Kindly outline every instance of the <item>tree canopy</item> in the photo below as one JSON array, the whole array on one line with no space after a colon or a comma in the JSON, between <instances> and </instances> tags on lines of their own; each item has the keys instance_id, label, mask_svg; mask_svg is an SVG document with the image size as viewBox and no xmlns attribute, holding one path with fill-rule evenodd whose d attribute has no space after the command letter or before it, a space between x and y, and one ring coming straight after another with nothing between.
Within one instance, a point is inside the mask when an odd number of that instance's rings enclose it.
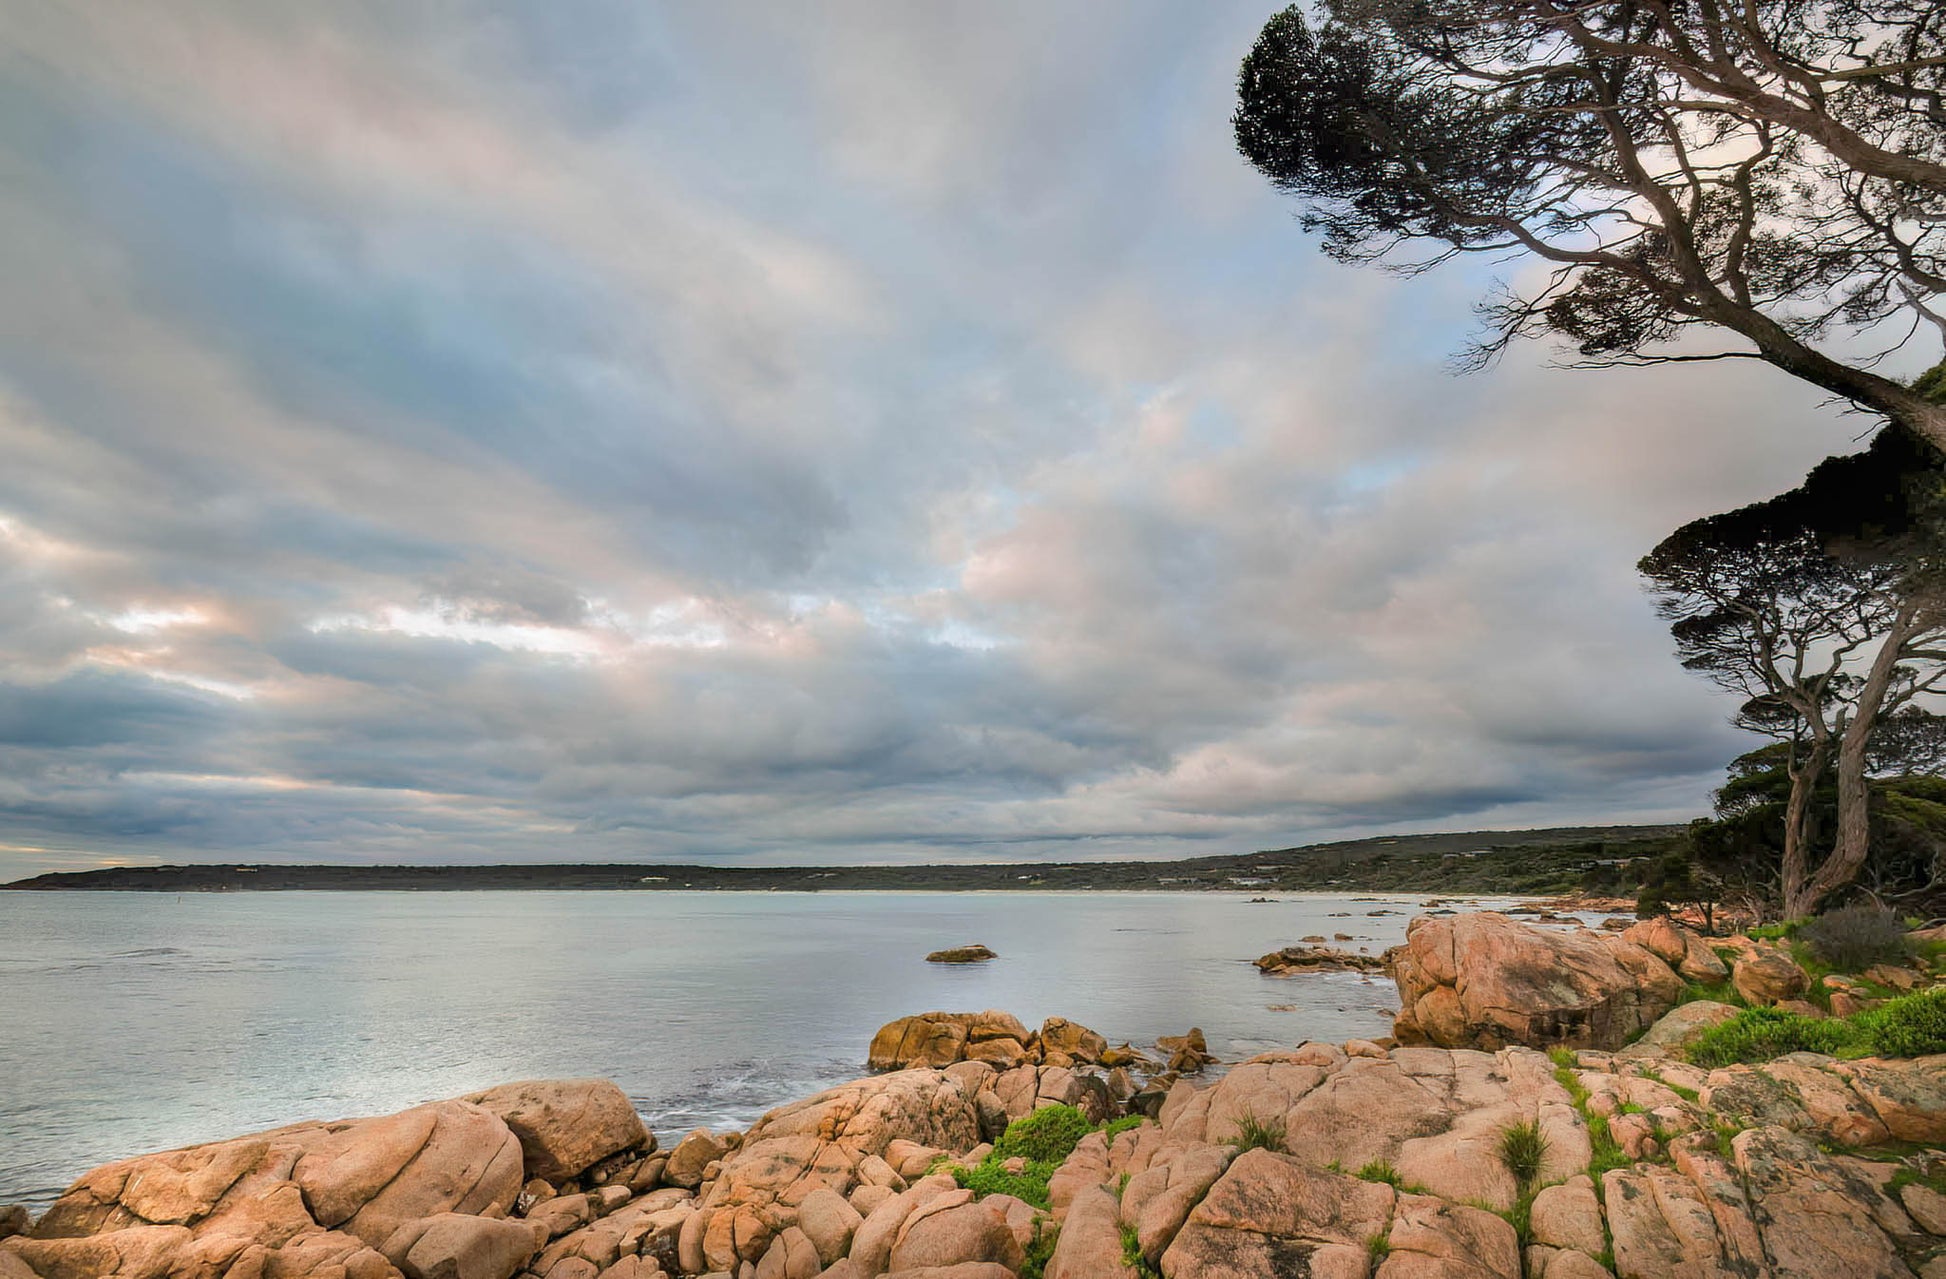
<instances>
[{"instance_id":1,"label":"tree canopy","mask_svg":"<svg viewBox=\"0 0 1946 1279\"><path fill-rule=\"evenodd\" d=\"M1324 0L1314 22L1295 5L1271 18L1242 65L1234 129L1240 151L1279 187L1305 202L1304 222L1339 260L1423 270L1461 254L1532 256L1551 268L1539 286L1487 302L1488 330L1470 354L1486 362L1517 337L1548 334L1568 342L1586 365L1755 357L1883 415L1946 450L1946 405L1874 368L1875 358L1920 334L1946 335L1938 294L1946 291L1946 6L1923 0ZM1742 340L1721 350L1699 350L1686 338L1705 329Z\"/></svg>"}]
</instances>

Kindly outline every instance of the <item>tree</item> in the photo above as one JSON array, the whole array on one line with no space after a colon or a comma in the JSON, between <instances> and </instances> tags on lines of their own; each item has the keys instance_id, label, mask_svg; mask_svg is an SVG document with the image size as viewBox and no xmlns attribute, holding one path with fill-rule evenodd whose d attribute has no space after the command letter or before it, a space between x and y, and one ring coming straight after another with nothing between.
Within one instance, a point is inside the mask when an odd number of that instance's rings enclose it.
<instances>
[{"instance_id":1,"label":"tree","mask_svg":"<svg viewBox=\"0 0 1946 1279\"><path fill-rule=\"evenodd\" d=\"M1867 566L1861 571L1826 554L1818 536L1776 500L1686 524L1637 565L1655 592L1658 612L1669 621L1682 665L1742 698L1737 724L1783 741L1782 763L1790 784L1783 821L1782 880L1786 914L1808 913L1807 898L1816 871L1813 797L1844 734L1836 712L1858 654L1886 627L1892 574Z\"/></svg>"},{"instance_id":2,"label":"tree","mask_svg":"<svg viewBox=\"0 0 1946 1279\"><path fill-rule=\"evenodd\" d=\"M1782 886L1785 915L1806 916L1828 895L1854 881L1870 855L1872 799L1868 782L1874 758L1929 749L1939 728L1916 702L1946 684L1946 589L1942 589L1942 496L1946 482L1939 455L1899 431L1887 431L1864 453L1826 460L1797 489L1766 502L1685 525L1640 562L1686 666L1744 698L1737 723L1786 743L1780 762L1791 782L1783 821ZM1836 775L1836 829L1832 848L1819 856L1814 798L1828 768Z\"/></svg>"},{"instance_id":3,"label":"tree","mask_svg":"<svg viewBox=\"0 0 1946 1279\"><path fill-rule=\"evenodd\" d=\"M1929 325L1946 336L1946 318L1933 300L1946 289L1946 8L1931 0L1320 0L1321 20L1310 23L1295 5L1270 19L1242 65L1234 130L1240 152L1279 187L1305 201L1305 227L1322 232L1325 252L1346 263L1386 262L1411 274L1464 254L1535 257L1551 268L1542 284L1485 305L1489 328L1470 356L1486 363L1518 336L1566 338L1586 366L1754 357L1882 415L1946 451L1946 406L1841 351L1861 337L1895 350ZM1695 331L1728 332L1741 343L1703 352L1679 341Z\"/></svg>"},{"instance_id":4,"label":"tree","mask_svg":"<svg viewBox=\"0 0 1946 1279\"><path fill-rule=\"evenodd\" d=\"M1715 930L1715 905L1720 896L1721 884L1709 871L1699 866L1689 847L1679 844L1651 863L1639 889L1636 906L1638 918L1645 919L1670 914L1673 907L1694 905L1702 915L1704 932L1711 935Z\"/></svg>"},{"instance_id":5,"label":"tree","mask_svg":"<svg viewBox=\"0 0 1946 1279\"><path fill-rule=\"evenodd\" d=\"M1946 796L1946 778L1930 775L1931 747L1905 758L1892 741L1906 731L1900 728L1874 747L1874 758L1886 767L1872 778L1873 837L1868 857L1853 887L1885 907L1934 913L1946 908ZM1683 842L1700 878L1719 887L1719 895L1764 918L1779 898L1784 820L1790 788L1786 744L1774 743L1743 755L1730 764L1728 781L1714 793L1714 817L1692 822ZM1838 788L1828 772L1809 799L1818 826L1834 827ZM1899 715L1892 719L1910 721L1913 715Z\"/></svg>"}]
</instances>

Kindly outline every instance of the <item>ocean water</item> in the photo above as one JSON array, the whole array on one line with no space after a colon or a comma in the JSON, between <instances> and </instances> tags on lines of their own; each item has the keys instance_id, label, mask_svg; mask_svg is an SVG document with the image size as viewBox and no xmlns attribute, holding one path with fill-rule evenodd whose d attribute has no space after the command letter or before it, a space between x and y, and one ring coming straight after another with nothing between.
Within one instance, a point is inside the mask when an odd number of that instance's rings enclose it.
<instances>
[{"instance_id":1,"label":"ocean water","mask_svg":"<svg viewBox=\"0 0 1946 1279\"><path fill-rule=\"evenodd\" d=\"M1400 941L1418 897L1301 895L1253 905L1239 895L1143 893L1025 894L550 892L350 893L0 893L0 1201L42 1206L75 1177L101 1162L307 1119L377 1114L523 1077L611 1076L665 1139L697 1125L746 1125L768 1107L860 1075L870 1036L882 1023L916 1011L1004 1008L1031 1025L1058 1014L1139 1046L1198 1024L1226 1060L1298 1042L1386 1034L1396 1001L1391 981L1348 973L1267 979L1248 961L1307 935L1345 933L1375 954ZM1000 959L958 968L922 962L930 949L983 941Z\"/></svg>"}]
</instances>

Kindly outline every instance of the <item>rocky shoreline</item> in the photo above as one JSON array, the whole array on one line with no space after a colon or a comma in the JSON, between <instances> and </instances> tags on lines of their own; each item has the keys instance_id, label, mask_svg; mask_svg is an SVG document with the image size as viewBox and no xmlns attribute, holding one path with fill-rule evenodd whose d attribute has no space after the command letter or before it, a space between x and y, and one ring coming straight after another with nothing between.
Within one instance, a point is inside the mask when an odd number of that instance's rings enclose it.
<instances>
[{"instance_id":1,"label":"rocky shoreline","mask_svg":"<svg viewBox=\"0 0 1946 1279\"><path fill-rule=\"evenodd\" d=\"M1031 1029L1006 1012L934 1012L898 1019L872 1037L868 1076L770 1111L746 1131L651 1134L608 1080L522 1081L376 1118L305 1124L106 1165L83 1176L36 1220L0 1211L1 1279L652 1279L656 1275L775 1279L1217 1279L1239 1277L1582 1279L1684 1276L1946 1277L1946 1055L1836 1056L1805 1052L1711 1067L1689 1060L1696 1045L1746 1010L1690 996L1701 987L1768 1009L1815 992L1864 1000L1884 982L1804 972L1780 944L1700 936L1664 919L1612 933L1537 928L1496 914L1421 916L1389 959L1402 999L1393 1040L1300 1044L1230 1065L1216 1078L1199 1031L1142 1051L1059 1017ZM1922 993L1942 975L1924 956L1896 975Z\"/></svg>"}]
</instances>

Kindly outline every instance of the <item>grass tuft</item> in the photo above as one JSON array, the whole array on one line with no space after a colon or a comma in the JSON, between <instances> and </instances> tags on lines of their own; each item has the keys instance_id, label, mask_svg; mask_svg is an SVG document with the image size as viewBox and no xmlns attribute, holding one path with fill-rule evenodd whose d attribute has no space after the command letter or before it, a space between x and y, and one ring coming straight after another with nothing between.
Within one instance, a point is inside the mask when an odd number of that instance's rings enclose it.
<instances>
[{"instance_id":1,"label":"grass tuft","mask_svg":"<svg viewBox=\"0 0 1946 1279\"><path fill-rule=\"evenodd\" d=\"M1263 1149L1278 1153L1288 1153L1285 1124L1281 1118L1263 1119L1247 1114L1237 1120L1238 1133L1228 1143L1240 1153L1253 1149Z\"/></svg>"},{"instance_id":2,"label":"grass tuft","mask_svg":"<svg viewBox=\"0 0 1946 1279\"><path fill-rule=\"evenodd\" d=\"M1537 1120L1519 1122L1509 1126L1500 1133L1497 1152L1499 1159L1523 1190L1533 1185L1538 1179L1550 1144Z\"/></svg>"},{"instance_id":3,"label":"grass tuft","mask_svg":"<svg viewBox=\"0 0 1946 1279\"><path fill-rule=\"evenodd\" d=\"M1619 1168L1632 1167L1634 1161L1624 1152L1611 1133L1606 1116L1587 1114L1585 1118L1591 1142L1591 1156L1587 1171L1599 1190L1602 1175L1608 1171Z\"/></svg>"},{"instance_id":4,"label":"grass tuft","mask_svg":"<svg viewBox=\"0 0 1946 1279\"><path fill-rule=\"evenodd\" d=\"M1161 1279L1160 1273L1142 1252L1135 1227L1124 1223L1120 1228L1120 1235L1122 1251L1121 1255L1123 1263L1134 1271L1140 1279Z\"/></svg>"}]
</instances>

